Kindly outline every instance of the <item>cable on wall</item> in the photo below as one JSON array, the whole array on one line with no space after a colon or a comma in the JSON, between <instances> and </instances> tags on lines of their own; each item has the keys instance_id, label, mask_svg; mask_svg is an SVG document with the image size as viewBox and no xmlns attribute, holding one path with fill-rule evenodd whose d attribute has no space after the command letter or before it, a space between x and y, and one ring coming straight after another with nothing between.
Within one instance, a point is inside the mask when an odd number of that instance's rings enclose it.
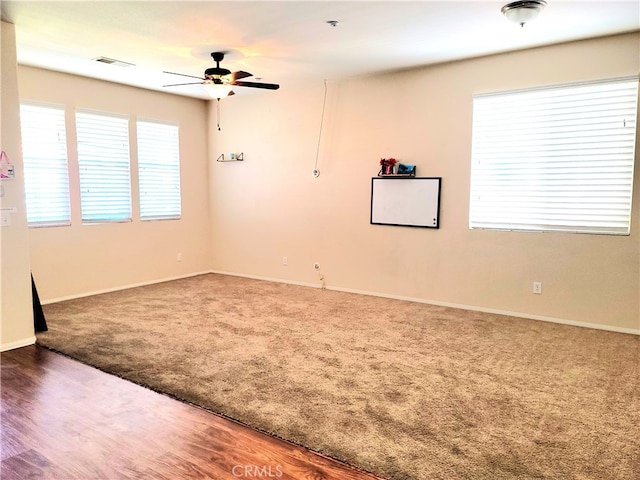
<instances>
[{"instance_id":1,"label":"cable on wall","mask_svg":"<svg viewBox=\"0 0 640 480\"><path fill-rule=\"evenodd\" d=\"M324 115L326 103L327 91L327 82L325 78L324 83L324 94L320 125L318 142L314 167L312 174L315 178L319 177L320 173L317 167L321 142L322 129L324 121Z\"/></svg>"}]
</instances>

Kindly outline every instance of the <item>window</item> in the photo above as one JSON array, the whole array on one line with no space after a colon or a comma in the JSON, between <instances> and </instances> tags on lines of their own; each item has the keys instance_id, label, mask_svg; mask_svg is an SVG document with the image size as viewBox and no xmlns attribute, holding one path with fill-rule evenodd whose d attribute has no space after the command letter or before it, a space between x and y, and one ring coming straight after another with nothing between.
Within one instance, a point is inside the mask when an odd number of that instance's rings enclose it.
<instances>
[{"instance_id":1,"label":"window","mask_svg":"<svg viewBox=\"0 0 640 480\"><path fill-rule=\"evenodd\" d=\"M137 121L137 130L138 160L140 204L140 216L142 220L177 219L181 214L180 160L178 126L174 125L147 121Z\"/></svg>"},{"instance_id":2,"label":"window","mask_svg":"<svg viewBox=\"0 0 640 480\"><path fill-rule=\"evenodd\" d=\"M486 95L473 96L473 134L470 203L470 227L475 228L617 234L630 234L630 225L638 87L638 77L628 78Z\"/></svg>"},{"instance_id":3,"label":"window","mask_svg":"<svg viewBox=\"0 0 640 480\"><path fill-rule=\"evenodd\" d=\"M128 121L126 116L101 114L84 111L76 111L76 121L82 219L83 223L114 222L131 221L131 207L130 167Z\"/></svg>"},{"instance_id":4,"label":"window","mask_svg":"<svg viewBox=\"0 0 640 480\"><path fill-rule=\"evenodd\" d=\"M20 108L22 146L24 167L27 220L29 226L45 226L70 225L70 203L64 107L48 106L29 103L21 103Z\"/></svg>"}]
</instances>

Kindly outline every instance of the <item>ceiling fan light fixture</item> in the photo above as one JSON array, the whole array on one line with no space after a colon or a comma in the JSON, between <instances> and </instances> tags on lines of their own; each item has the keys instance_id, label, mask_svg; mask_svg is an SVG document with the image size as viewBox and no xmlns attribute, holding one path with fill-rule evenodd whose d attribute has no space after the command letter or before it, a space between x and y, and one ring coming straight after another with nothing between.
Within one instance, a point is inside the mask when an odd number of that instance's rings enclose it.
<instances>
[{"instance_id":1,"label":"ceiling fan light fixture","mask_svg":"<svg viewBox=\"0 0 640 480\"><path fill-rule=\"evenodd\" d=\"M211 97L219 100L230 95L234 95L232 88L236 86L272 90L280 89L278 84L256 82L240 81L238 80L253 76L251 73L244 71L231 72L227 69L220 68L219 64L224 57L224 52L213 52L211 55L216 62L216 66L205 70L204 76L200 77L167 71L163 73L182 76L200 80L199 82L180 83L165 85L162 87L173 87L187 85L201 84L207 94Z\"/></svg>"},{"instance_id":2,"label":"ceiling fan light fixture","mask_svg":"<svg viewBox=\"0 0 640 480\"><path fill-rule=\"evenodd\" d=\"M509 20L520 25L522 28L527 23L535 19L548 3L544 0L518 0L502 7L501 11L505 16Z\"/></svg>"},{"instance_id":3,"label":"ceiling fan light fixture","mask_svg":"<svg viewBox=\"0 0 640 480\"><path fill-rule=\"evenodd\" d=\"M210 83L204 83L203 86L208 95L212 98L219 99L226 97L231 93L232 87L231 85L220 84Z\"/></svg>"}]
</instances>

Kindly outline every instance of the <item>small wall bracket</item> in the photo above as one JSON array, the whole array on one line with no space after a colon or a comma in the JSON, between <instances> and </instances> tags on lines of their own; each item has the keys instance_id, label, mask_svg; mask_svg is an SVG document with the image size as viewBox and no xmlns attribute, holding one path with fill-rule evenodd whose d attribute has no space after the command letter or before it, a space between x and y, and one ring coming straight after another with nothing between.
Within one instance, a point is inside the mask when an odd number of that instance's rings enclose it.
<instances>
[{"instance_id":1,"label":"small wall bracket","mask_svg":"<svg viewBox=\"0 0 640 480\"><path fill-rule=\"evenodd\" d=\"M220 155L217 159L217 162L229 162L242 161L244 160L243 156L243 152L242 152L238 154L231 154L229 155L233 158L225 158L225 157L224 153Z\"/></svg>"}]
</instances>

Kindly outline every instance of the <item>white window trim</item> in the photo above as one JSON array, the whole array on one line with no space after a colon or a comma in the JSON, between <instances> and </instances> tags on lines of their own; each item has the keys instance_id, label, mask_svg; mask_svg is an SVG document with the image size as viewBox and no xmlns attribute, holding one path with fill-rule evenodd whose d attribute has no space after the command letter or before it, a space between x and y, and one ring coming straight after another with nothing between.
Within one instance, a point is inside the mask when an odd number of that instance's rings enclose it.
<instances>
[{"instance_id":1,"label":"white window trim","mask_svg":"<svg viewBox=\"0 0 640 480\"><path fill-rule=\"evenodd\" d=\"M592 81L474 96L474 111L469 223L470 228L527 231L558 231L574 233L629 235L637 122L638 76ZM572 97L565 91L554 100L549 98L560 89L579 93L590 87L597 88L631 82L628 105L623 113L609 96L598 109L610 109L614 116L605 126L600 122L589 132L585 126L590 114L578 111L574 118L556 120L556 110L542 109L541 105L556 107ZM531 114L526 124L519 125L519 113L529 109ZM596 141L599 148L606 147L600 155L594 155ZM516 112L510 118L509 107ZM501 101L506 106L501 112ZM581 136L580 140L570 143Z\"/></svg>"},{"instance_id":2,"label":"white window trim","mask_svg":"<svg viewBox=\"0 0 640 480\"><path fill-rule=\"evenodd\" d=\"M176 122L161 121L139 117L136 122L139 211L141 221L176 220L180 219L182 214L181 181L180 126ZM165 137L162 141L163 145L149 145L146 139L141 138L140 124L153 125L175 129L175 142Z\"/></svg>"},{"instance_id":3,"label":"white window trim","mask_svg":"<svg viewBox=\"0 0 640 480\"><path fill-rule=\"evenodd\" d=\"M58 227L71 225L70 181L69 176L68 147L66 129L66 109L65 105L28 100L20 100L21 116L21 127L25 184L25 193L27 208L27 220L29 228ZM49 157L45 161L52 161L56 163L45 166L39 166L45 170L49 179L53 174L61 180L56 184L58 188L55 197L48 197L47 204L58 203L57 213L62 215L58 220L33 220L34 217L46 217L47 213L34 214L32 210L42 208L42 205L35 205L37 195L30 191L30 186L38 189L42 188L43 183L31 164L31 146L25 145L25 136L24 114L21 107L50 109L62 114L62 124L58 134L63 136L56 142L60 157L56 159ZM37 143L43 147L42 141L40 137ZM51 211L48 216L52 216L57 212ZM50 149L56 145L48 145ZM32 181L28 180L31 176Z\"/></svg>"},{"instance_id":4,"label":"white window trim","mask_svg":"<svg viewBox=\"0 0 640 480\"><path fill-rule=\"evenodd\" d=\"M79 184L80 188L80 200L82 216L82 223L86 225L108 223L132 222L131 171L130 136L131 136L129 116L125 114L114 113L85 109L76 109L75 115L76 125L76 137L78 152ZM102 152L93 145L93 151L88 153L83 151L86 147L82 145L84 140L80 130L82 122L78 120L83 116L93 116L121 120L126 126L126 132L119 137L118 141L122 143L113 150L112 154L119 164L119 168L110 168L108 174L99 174ZM100 189L101 185L98 176L102 180L109 178L114 182L118 183L122 191L121 195L114 194L113 191L105 191L102 197L93 198L83 195L90 189ZM102 210L106 213L99 213L102 208L101 203L106 203L108 208ZM91 171L91 175L87 175L87 171ZM116 130L113 134L119 134Z\"/></svg>"}]
</instances>

